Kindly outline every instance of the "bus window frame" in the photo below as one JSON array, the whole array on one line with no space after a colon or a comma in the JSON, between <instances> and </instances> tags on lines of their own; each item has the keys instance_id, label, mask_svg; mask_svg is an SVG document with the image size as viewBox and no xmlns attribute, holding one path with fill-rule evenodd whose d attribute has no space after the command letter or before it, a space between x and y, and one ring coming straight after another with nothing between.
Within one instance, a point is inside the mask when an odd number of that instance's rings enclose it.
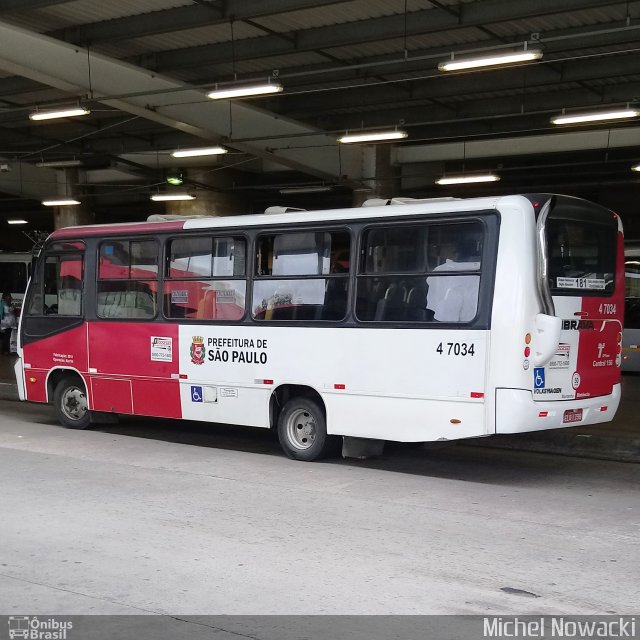
<instances>
[{"instance_id":1,"label":"bus window frame","mask_svg":"<svg viewBox=\"0 0 640 640\"><path fill-rule=\"evenodd\" d=\"M32 263L31 274L30 278L35 279L37 271L42 279L38 283L39 289L38 293L42 294L43 306L43 313L39 314L27 313L35 290L29 286L29 291L23 302L23 312L30 318L54 317L69 318L80 318L84 320L86 316L86 293L87 271L87 248L86 243L82 240L72 240L71 242L77 242L83 245L83 249L77 248L48 250L48 248L62 243L58 241L46 245L37 257ZM52 257L68 256L69 255L78 255L82 256L82 261L81 314L69 316L54 314L50 314L44 313L44 272L47 258Z\"/></svg>"},{"instance_id":2,"label":"bus window frame","mask_svg":"<svg viewBox=\"0 0 640 640\"><path fill-rule=\"evenodd\" d=\"M249 263L254 257L254 244L255 238L252 238L246 230L242 231L234 227L229 229L214 230L203 233L174 233L162 236L162 266L160 276L161 281L160 314L163 322L176 323L228 325L244 324L249 316L248 307L249 290L252 290ZM164 303L165 289L165 282L184 281L198 282L205 279L196 277L169 278L166 274L170 265L171 253L170 249L171 241L178 239L203 238L204 236L211 239L218 238L243 238L245 245L245 267L243 276L219 277L212 276L206 279L212 281L225 281L230 280L239 281L244 280L246 286L245 291L245 303L242 317L236 320L218 319L209 319L169 317L165 313Z\"/></svg>"},{"instance_id":3,"label":"bus window frame","mask_svg":"<svg viewBox=\"0 0 640 640\"><path fill-rule=\"evenodd\" d=\"M154 235L150 234L146 235L137 234L133 235L122 234L111 236L94 238L95 244L93 255L95 260L94 265L92 283L93 289L91 297L92 315L96 322L119 322L152 323L157 322L161 316L159 312L162 284L161 271L166 244L166 238L165 234ZM109 242L133 242L153 241L156 245L157 265L156 281L157 285L154 316L146 318L134 318L103 317L98 314L99 282L145 282L141 279L121 278L100 278L100 254L102 245ZM148 278L148 282L154 278Z\"/></svg>"},{"instance_id":4,"label":"bus window frame","mask_svg":"<svg viewBox=\"0 0 640 640\"><path fill-rule=\"evenodd\" d=\"M358 232L357 262L352 276L354 284L353 291L354 298L351 308L356 326L374 327L379 328L464 330L469 329L490 330L496 273L501 214L497 209L480 210L456 212L430 217L387 218L365 223ZM440 225L477 222L482 225L483 239L480 270L476 271L455 271L460 275L477 275L480 279L478 286L478 299L475 316L471 321L457 322L430 320L410 321L404 320L361 320L356 314L358 278L373 276L361 273L361 267L365 258L366 247L364 242L367 232L371 229L393 226ZM447 272L437 273L430 272L418 273L399 272L384 274L386 276L425 276L431 275L440 276L452 275Z\"/></svg>"},{"instance_id":5,"label":"bus window frame","mask_svg":"<svg viewBox=\"0 0 640 640\"><path fill-rule=\"evenodd\" d=\"M250 272L247 276L250 282L250 290L247 294L247 300L252 304L246 317L256 326L336 326L341 326L352 322L354 316L353 311L352 298L355 285L354 276L354 248L358 240L359 226L356 221L337 222L333 220L325 226L318 222L292 227L285 225L275 225L263 228L255 228L252 239L252 251L251 256L252 264ZM308 275L292 275L286 276L258 275L258 245L261 237L278 235L308 233L341 233L345 233L349 241L349 272ZM344 317L337 319L329 319L319 318L298 320L280 318L273 320L262 320L255 318L253 304L254 282L277 280L345 280L347 284L347 294Z\"/></svg>"},{"instance_id":6,"label":"bus window frame","mask_svg":"<svg viewBox=\"0 0 640 640\"><path fill-rule=\"evenodd\" d=\"M34 314L29 312L32 298L35 294L30 281L23 304L20 328L21 338L21 344L26 345L43 339L81 326L87 321L88 311L88 288L89 258L90 254L85 240L75 238L67 241L55 241L46 243L35 260L31 271L31 280L34 280L39 270L41 278L38 291L42 298L42 314ZM48 314L44 313L44 269L47 258L51 256L59 257L66 255L82 256L82 267L83 271L81 293L81 313L77 315L68 315ZM81 244L83 248L56 249L50 250L57 244L62 244L66 242Z\"/></svg>"},{"instance_id":7,"label":"bus window frame","mask_svg":"<svg viewBox=\"0 0 640 640\"><path fill-rule=\"evenodd\" d=\"M616 267L617 231L603 221L601 222L593 219L585 220L561 216L554 216L553 221L587 224L592 227L600 227L602 231L613 231L614 235L613 258L614 265L613 276L613 285L610 291L593 289L567 288L560 288L552 284L552 281L558 277L558 274L549 273L549 282L548 286L551 296L570 297L596 297L609 298L615 295L617 285L615 276L616 272ZM550 247L548 235L549 230L548 227L550 215L545 226L545 241L547 253Z\"/></svg>"},{"instance_id":8,"label":"bus window frame","mask_svg":"<svg viewBox=\"0 0 640 640\"><path fill-rule=\"evenodd\" d=\"M617 286L615 275L617 267L618 226L619 220L618 216L610 210L596 203L571 196L553 195L530 195L526 198L532 203L537 221L542 212L547 201L550 201L550 208L547 214L544 226L544 234L545 250L550 261L549 252L550 245L548 236L549 230L548 225L551 220L555 220L585 224L592 224L611 229L616 237L614 245L614 278L612 291L608 292L600 290L571 288L564 289L551 285L551 273L548 274L548 280L545 284L551 297L611 297L615 295ZM538 208L534 204L534 200L539 201Z\"/></svg>"}]
</instances>

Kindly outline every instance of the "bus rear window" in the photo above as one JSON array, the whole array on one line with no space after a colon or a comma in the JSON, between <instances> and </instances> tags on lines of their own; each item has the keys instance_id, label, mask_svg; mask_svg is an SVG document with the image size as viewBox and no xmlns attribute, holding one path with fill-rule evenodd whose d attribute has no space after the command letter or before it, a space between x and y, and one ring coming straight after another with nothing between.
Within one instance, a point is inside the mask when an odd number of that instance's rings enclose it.
<instances>
[{"instance_id":1,"label":"bus rear window","mask_svg":"<svg viewBox=\"0 0 640 640\"><path fill-rule=\"evenodd\" d=\"M595 295L610 295L614 291L615 277L617 230L613 227L582 221L551 218L547 224L547 250L551 291L557 295L573 295L584 293Z\"/></svg>"}]
</instances>

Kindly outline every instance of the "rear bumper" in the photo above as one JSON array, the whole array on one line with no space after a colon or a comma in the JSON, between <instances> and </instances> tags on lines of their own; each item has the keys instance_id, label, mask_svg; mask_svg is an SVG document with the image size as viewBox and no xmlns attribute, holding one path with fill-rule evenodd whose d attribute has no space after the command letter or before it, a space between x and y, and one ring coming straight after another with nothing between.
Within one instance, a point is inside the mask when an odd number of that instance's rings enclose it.
<instances>
[{"instance_id":1,"label":"rear bumper","mask_svg":"<svg viewBox=\"0 0 640 640\"><path fill-rule=\"evenodd\" d=\"M592 425L611 421L614 417L620 403L621 389L620 384L615 384L610 395L586 399L542 402L533 400L531 392L527 390L511 389L496 389L496 434L509 434L568 427ZM583 419L579 422L563 423L564 412L568 410L583 409Z\"/></svg>"}]
</instances>

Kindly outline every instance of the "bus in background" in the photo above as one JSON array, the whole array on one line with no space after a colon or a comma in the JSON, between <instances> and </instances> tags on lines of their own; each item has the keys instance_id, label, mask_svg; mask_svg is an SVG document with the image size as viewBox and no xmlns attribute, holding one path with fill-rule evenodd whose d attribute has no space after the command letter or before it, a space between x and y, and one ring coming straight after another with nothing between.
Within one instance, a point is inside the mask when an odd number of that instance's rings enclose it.
<instances>
[{"instance_id":1,"label":"bus in background","mask_svg":"<svg viewBox=\"0 0 640 640\"><path fill-rule=\"evenodd\" d=\"M565 196L518 195L491 198L381 201L386 205L341 210L206 218L65 228L52 233L38 258L21 321L16 374L21 401L52 402L63 426L82 429L114 413L275 428L287 457L314 461L357 439L419 442L588 425L612 420L619 404L624 296L623 229L618 215L593 203Z\"/></svg>"},{"instance_id":2,"label":"bus in background","mask_svg":"<svg viewBox=\"0 0 640 640\"><path fill-rule=\"evenodd\" d=\"M623 352L622 370L626 372L640 372L640 246L626 246L625 251L625 314L623 338Z\"/></svg>"},{"instance_id":3,"label":"bus in background","mask_svg":"<svg viewBox=\"0 0 640 640\"><path fill-rule=\"evenodd\" d=\"M27 252L8 252L0 251L0 293L11 293L14 305L19 313L24 297L30 272L33 255Z\"/></svg>"}]
</instances>

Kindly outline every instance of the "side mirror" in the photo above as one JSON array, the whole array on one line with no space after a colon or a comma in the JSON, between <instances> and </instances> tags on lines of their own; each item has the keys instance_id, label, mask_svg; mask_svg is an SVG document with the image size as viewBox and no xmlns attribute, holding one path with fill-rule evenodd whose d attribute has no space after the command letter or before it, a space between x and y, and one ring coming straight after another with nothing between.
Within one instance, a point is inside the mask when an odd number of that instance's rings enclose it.
<instances>
[{"instance_id":1,"label":"side mirror","mask_svg":"<svg viewBox=\"0 0 640 640\"><path fill-rule=\"evenodd\" d=\"M541 366L548 362L557 350L559 344L561 331L562 322L561 318L544 314L537 314L535 320L535 330L532 345L533 356L532 359L534 366Z\"/></svg>"}]
</instances>

